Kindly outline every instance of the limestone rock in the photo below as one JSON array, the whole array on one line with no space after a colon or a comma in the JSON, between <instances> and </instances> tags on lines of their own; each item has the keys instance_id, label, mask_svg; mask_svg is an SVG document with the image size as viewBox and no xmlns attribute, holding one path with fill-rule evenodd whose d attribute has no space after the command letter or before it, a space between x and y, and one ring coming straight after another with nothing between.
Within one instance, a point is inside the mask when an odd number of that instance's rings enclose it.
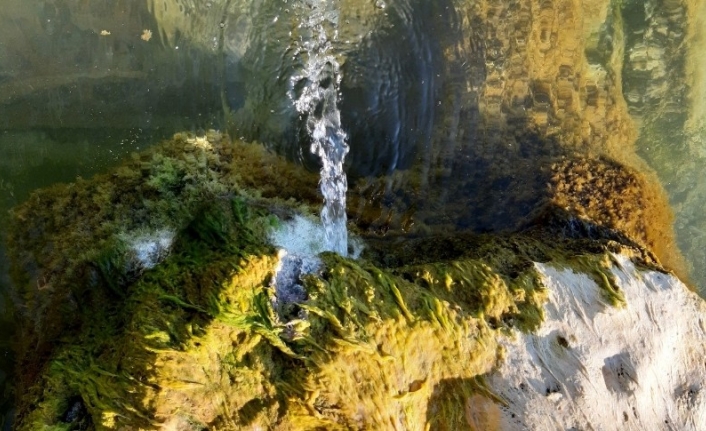
<instances>
[{"instance_id":1,"label":"limestone rock","mask_svg":"<svg viewBox=\"0 0 706 431\"><path fill-rule=\"evenodd\" d=\"M544 307L545 319L540 329L533 334L519 334L502 342L506 349L502 366L488 377L489 386L503 401L496 406L497 429L508 430L575 429L663 429L700 430L706 423L706 399L703 392L706 381L703 362L706 332L702 322L706 306L703 300L672 275L641 269L623 256L614 255L610 273L626 302L620 308L605 304L601 290L596 283L580 271L543 264L536 264L550 297ZM490 413L476 412L487 418ZM476 408L468 403L468 410Z\"/></svg>"}]
</instances>

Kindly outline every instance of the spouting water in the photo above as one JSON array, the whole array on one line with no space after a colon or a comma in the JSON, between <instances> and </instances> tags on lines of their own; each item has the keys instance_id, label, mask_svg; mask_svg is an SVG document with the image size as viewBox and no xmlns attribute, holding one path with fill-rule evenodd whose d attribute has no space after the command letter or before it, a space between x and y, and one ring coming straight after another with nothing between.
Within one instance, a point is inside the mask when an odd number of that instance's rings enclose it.
<instances>
[{"instance_id":1,"label":"spouting water","mask_svg":"<svg viewBox=\"0 0 706 431\"><path fill-rule=\"evenodd\" d=\"M325 233L325 249L346 256L348 248L346 206L347 179L343 167L345 157L349 150L346 140L347 136L341 127L340 114L337 104L341 76L339 64L332 52L333 47L327 32L328 27L334 41L337 36L338 13L332 0L302 0L298 5L301 20L298 29L300 35L295 48L295 55L303 58L303 66L300 72L292 76L289 95L299 113L307 117L307 127L311 140L311 151L322 160L320 187L324 198L324 206L321 212L321 218Z\"/></svg>"}]
</instances>

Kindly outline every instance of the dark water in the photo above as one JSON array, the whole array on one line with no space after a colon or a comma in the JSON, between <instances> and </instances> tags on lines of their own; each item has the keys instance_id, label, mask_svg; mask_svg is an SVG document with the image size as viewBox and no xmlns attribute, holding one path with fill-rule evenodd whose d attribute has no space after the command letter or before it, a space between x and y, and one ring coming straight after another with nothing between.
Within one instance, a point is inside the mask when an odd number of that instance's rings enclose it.
<instances>
[{"instance_id":1,"label":"dark water","mask_svg":"<svg viewBox=\"0 0 706 431\"><path fill-rule=\"evenodd\" d=\"M605 143L629 141L629 132L614 126L621 111L635 121L637 163L663 180L676 213L677 239L697 281L706 282L706 220L701 213L706 197L699 174L706 163L705 135L688 130L690 88L686 83L688 8L682 2L609 2L604 16L589 16L579 28L595 26L595 31L572 36L566 29L581 19L542 2L518 1L338 0L337 20L325 28L341 71L338 105L350 150L345 163L351 191L369 199L348 210L354 221L372 230L407 229L405 214L414 213L417 225L488 232L515 228L528 218L545 194L553 163L575 154L618 154ZM227 130L231 135L259 142L314 171L320 163L311 153L306 121L287 95L298 90L290 78L303 70L307 57L297 50L312 32L301 24L309 0L267 1L235 0L205 1L89 2L29 0L4 0L0 16L0 211L4 212L25 199L32 190L104 171L124 157L178 131ZM10 367L11 316L0 306L0 382L5 383ZM1 289L8 290L7 264L0 248ZM645 46L664 55L643 60L639 54ZM659 74L668 64L671 75ZM609 102L624 97L625 105ZM622 88L613 80L622 75Z\"/></svg>"}]
</instances>

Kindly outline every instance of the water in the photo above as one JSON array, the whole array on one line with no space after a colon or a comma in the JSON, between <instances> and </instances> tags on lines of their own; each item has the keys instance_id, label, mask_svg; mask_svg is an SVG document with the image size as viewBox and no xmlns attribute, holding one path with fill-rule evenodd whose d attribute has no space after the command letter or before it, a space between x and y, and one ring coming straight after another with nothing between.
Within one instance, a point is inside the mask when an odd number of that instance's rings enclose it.
<instances>
[{"instance_id":1,"label":"water","mask_svg":"<svg viewBox=\"0 0 706 431\"><path fill-rule=\"evenodd\" d=\"M400 235L421 236L461 231L494 232L522 228L546 196L555 164L567 158L599 153L647 173L652 184L665 188L674 214L677 240L697 287L706 287L706 182L702 176L706 163L706 82L705 1L623 1L547 2L526 0L473 2L462 0L249 0L105 2L3 0L0 21L0 205L3 214L38 188L107 170L125 156L177 131L216 128L264 145L311 170L320 170L326 249L347 255L347 223L372 236ZM8 289L7 263L0 247L0 285ZM13 335L1 333L2 355ZM9 361L0 360L0 377L10 369Z\"/></svg>"},{"instance_id":2,"label":"water","mask_svg":"<svg viewBox=\"0 0 706 431\"><path fill-rule=\"evenodd\" d=\"M303 70L291 77L289 95L299 113L305 116L307 129L311 139L311 152L318 156L322 164L320 186L324 201L324 206L321 212L321 219L325 232L325 249L346 256L348 252L348 245L346 205L347 177L344 168L344 160L349 150L346 141L347 137L341 126L341 115L338 105L339 89L341 81L340 67L333 51L333 45L330 38L336 39L337 33L338 15L335 2L327 0L304 0L295 5L301 20L299 40L294 42L293 57L303 57Z\"/></svg>"}]
</instances>

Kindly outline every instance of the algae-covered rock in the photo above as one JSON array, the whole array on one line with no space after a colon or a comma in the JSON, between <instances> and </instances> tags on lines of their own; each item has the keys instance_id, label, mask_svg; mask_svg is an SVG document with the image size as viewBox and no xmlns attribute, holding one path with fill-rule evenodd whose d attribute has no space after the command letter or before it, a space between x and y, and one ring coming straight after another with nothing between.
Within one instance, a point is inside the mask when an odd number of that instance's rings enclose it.
<instances>
[{"instance_id":1,"label":"algae-covered rock","mask_svg":"<svg viewBox=\"0 0 706 431\"><path fill-rule=\"evenodd\" d=\"M359 261L324 252L320 269L299 279L305 295L281 313L273 284L281 255L267 242L272 233L296 214L308 216L317 178L265 152L257 144L242 144L214 133L204 137L180 135L136 156L107 174L39 191L12 212L11 248L21 332L18 345L17 430L56 429L406 429L465 429L477 412L466 409L469 400L504 403L487 389L483 378L503 363L503 341L515 331L537 331L542 321L542 306L548 295L534 261L587 271L603 290L606 303L621 306L623 299L610 272L609 251L623 253L644 267L659 268L651 254L607 228L582 222L591 235L559 235L578 221L558 215L520 233L491 236L475 234L369 237L368 251Z\"/></svg>"},{"instance_id":2,"label":"algae-covered rock","mask_svg":"<svg viewBox=\"0 0 706 431\"><path fill-rule=\"evenodd\" d=\"M279 211L296 206L284 201L289 198L305 202L315 202L316 177L303 171L287 168L282 161L264 152L259 145L235 143L216 133L199 138L182 134L140 154L135 154L122 165L89 181L80 179L70 184L60 184L36 192L23 204L14 209L9 220L8 233L9 256L12 261L17 314L22 322L19 339L20 381L29 386L61 338L80 333L86 322L94 318L96 311L116 307L127 297L129 286L145 271L167 255L179 233L202 211L204 205L217 197L230 195L246 201L254 208L264 205L263 197L280 196ZM255 183L264 184L256 192L251 186ZM218 220L202 220L202 223L218 223Z\"/></svg>"},{"instance_id":3,"label":"algae-covered rock","mask_svg":"<svg viewBox=\"0 0 706 431\"><path fill-rule=\"evenodd\" d=\"M198 214L178 233L168 257L154 268L125 283L121 295L105 288L106 303L94 304L77 332L50 351L36 376L24 376L28 386L20 388L18 429L54 428L59 429L147 429L161 425L181 429L235 429L259 426L293 429L378 427L391 421L411 425L424 423L428 399L443 379L472 379L460 386L470 393L480 385L471 378L490 370L499 355L493 332L483 315L485 307L492 318L518 314L515 302L535 304L539 299L511 298L504 283L480 263L464 262L444 276L444 297L395 273L330 255L324 257L326 271L303 280L309 299L301 305L302 317L294 321L280 322L272 305L270 282L277 264L275 251L263 243L262 230L272 218L254 212L239 198L222 198ZM465 271L481 282L485 276L504 289L497 298L460 308L451 301L468 287L461 278ZM443 420L463 420L457 415ZM425 268L408 269L416 274Z\"/></svg>"}]
</instances>

